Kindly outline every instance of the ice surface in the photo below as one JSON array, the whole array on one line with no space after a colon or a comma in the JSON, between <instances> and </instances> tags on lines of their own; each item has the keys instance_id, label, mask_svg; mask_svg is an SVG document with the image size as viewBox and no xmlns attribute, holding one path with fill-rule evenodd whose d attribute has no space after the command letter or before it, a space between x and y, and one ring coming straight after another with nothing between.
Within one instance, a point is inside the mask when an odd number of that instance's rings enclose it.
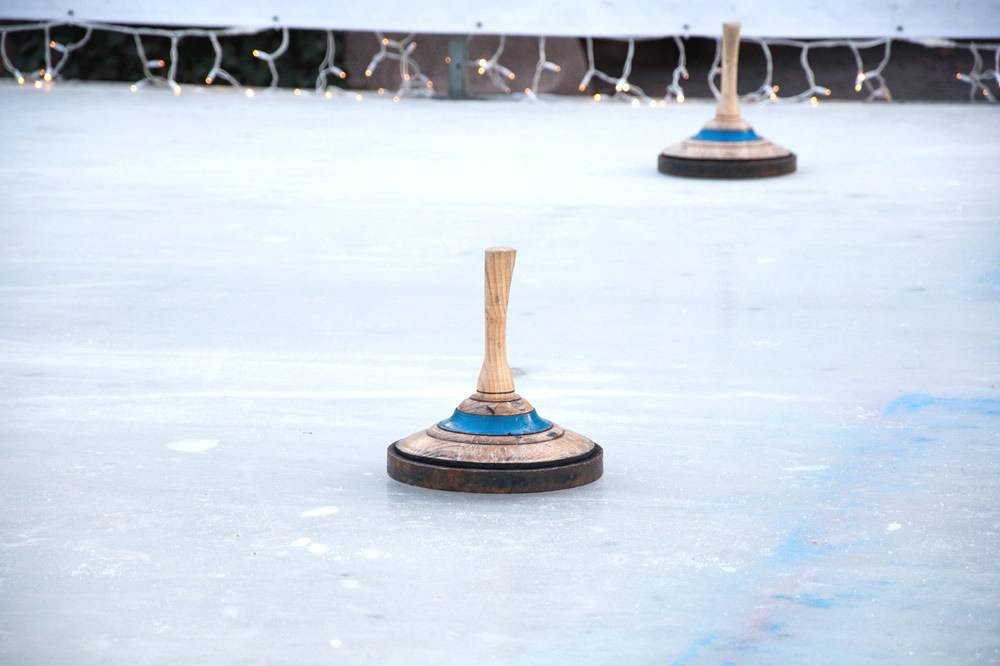
<instances>
[{"instance_id":1,"label":"ice surface","mask_svg":"<svg viewBox=\"0 0 1000 666\"><path fill-rule=\"evenodd\" d=\"M771 181L725 183L669 179L654 170L659 149L697 130L712 113L708 104L654 109L573 101L540 104L326 99L273 95L129 93L121 86L59 86L49 92L0 86L0 464L0 662L15 664L439 664L996 663L1000 658L1000 389L1000 253L997 110L974 106L826 104L746 109L757 130L799 153L800 173ZM606 476L591 487L534 496L467 496L403 487L384 476L385 445L446 416L475 387L481 343L482 248L493 243L518 247L508 338L519 389L545 416L596 439L606 450Z\"/></svg>"}]
</instances>

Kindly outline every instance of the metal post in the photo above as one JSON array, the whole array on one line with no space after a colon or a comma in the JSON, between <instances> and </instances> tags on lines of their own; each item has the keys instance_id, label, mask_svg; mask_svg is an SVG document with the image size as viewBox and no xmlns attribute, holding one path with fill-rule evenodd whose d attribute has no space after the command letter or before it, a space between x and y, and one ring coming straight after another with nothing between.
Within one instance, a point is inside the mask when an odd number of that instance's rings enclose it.
<instances>
[{"instance_id":1,"label":"metal post","mask_svg":"<svg viewBox=\"0 0 1000 666\"><path fill-rule=\"evenodd\" d=\"M467 55L467 35L450 35L448 49L450 61L449 68L449 99L466 99L466 93L465 79Z\"/></svg>"}]
</instances>

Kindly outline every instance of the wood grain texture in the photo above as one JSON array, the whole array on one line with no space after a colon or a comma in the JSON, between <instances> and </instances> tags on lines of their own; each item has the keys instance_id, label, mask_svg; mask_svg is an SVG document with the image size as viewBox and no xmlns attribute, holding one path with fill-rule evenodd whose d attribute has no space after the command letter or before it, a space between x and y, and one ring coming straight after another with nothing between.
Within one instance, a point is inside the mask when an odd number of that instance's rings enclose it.
<instances>
[{"instance_id":1,"label":"wood grain texture","mask_svg":"<svg viewBox=\"0 0 1000 666\"><path fill-rule=\"evenodd\" d=\"M595 447L595 443L581 434L555 426L552 430L535 435L518 437L492 437L469 435L459 435L432 427L395 442L395 446L405 454L427 459L496 465L505 464L545 463L574 458L587 454Z\"/></svg>"},{"instance_id":2,"label":"wood grain texture","mask_svg":"<svg viewBox=\"0 0 1000 666\"><path fill-rule=\"evenodd\" d=\"M744 142L702 141L695 139L686 139L665 149L662 153L671 156L695 159L734 160L766 159L786 156L790 154L789 150L766 139Z\"/></svg>"},{"instance_id":3,"label":"wood grain texture","mask_svg":"<svg viewBox=\"0 0 1000 666\"><path fill-rule=\"evenodd\" d=\"M730 121L739 121L740 113L737 90L740 24L736 22L728 22L723 24L721 75L721 97L717 108L716 119L723 122Z\"/></svg>"},{"instance_id":4,"label":"wood grain texture","mask_svg":"<svg viewBox=\"0 0 1000 666\"><path fill-rule=\"evenodd\" d=\"M514 399L514 380L507 360L506 347L506 324L509 295L516 254L516 249L505 247L490 247L485 252L485 351L483 363L477 384L478 393L490 400L505 401Z\"/></svg>"},{"instance_id":5,"label":"wood grain texture","mask_svg":"<svg viewBox=\"0 0 1000 666\"><path fill-rule=\"evenodd\" d=\"M511 400L497 401L490 399L480 399L477 394L463 401L457 409L461 412L486 416L505 416L525 414L530 413L534 408L527 400L516 394Z\"/></svg>"}]
</instances>

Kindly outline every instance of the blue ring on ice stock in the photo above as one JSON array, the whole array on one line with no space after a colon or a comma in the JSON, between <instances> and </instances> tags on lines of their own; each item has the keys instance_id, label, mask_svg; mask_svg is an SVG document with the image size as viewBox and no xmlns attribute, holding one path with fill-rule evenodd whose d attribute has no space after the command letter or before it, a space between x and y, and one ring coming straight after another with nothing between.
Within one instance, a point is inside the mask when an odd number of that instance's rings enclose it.
<instances>
[{"instance_id":1,"label":"blue ring on ice stock","mask_svg":"<svg viewBox=\"0 0 1000 666\"><path fill-rule=\"evenodd\" d=\"M742 142L760 140L761 138L753 129L741 130L729 130L707 129L702 130L692 138L696 140L716 142Z\"/></svg>"},{"instance_id":2,"label":"blue ring on ice stock","mask_svg":"<svg viewBox=\"0 0 1000 666\"><path fill-rule=\"evenodd\" d=\"M466 434L489 435L526 435L540 432L550 429L554 424L539 416L535 410L525 414L509 415L485 415L471 414L455 410L451 417L438 423L438 427L448 431Z\"/></svg>"}]
</instances>

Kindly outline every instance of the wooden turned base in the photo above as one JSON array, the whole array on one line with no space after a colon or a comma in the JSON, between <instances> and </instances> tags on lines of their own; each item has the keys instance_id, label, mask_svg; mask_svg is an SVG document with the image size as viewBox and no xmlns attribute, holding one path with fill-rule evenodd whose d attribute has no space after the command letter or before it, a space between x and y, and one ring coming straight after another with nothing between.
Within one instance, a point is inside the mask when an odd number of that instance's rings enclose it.
<instances>
[{"instance_id":1,"label":"wooden turned base","mask_svg":"<svg viewBox=\"0 0 1000 666\"><path fill-rule=\"evenodd\" d=\"M778 176L793 173L796 169L796 156L792 153L783 156L760 159L705 159L682 157L661 153L658 158L658 172L670 175L693 178L722 179L746 179Z\"/></svg>"},{"instance_id":2,"label":"wooden turned base","mask_svg":"<svg viewBox=\"0 0 1000 666\"><path fill-rule=\"evenodd\" d=\"M415 458L400 452L394 443L387 448L387 473L394 480L411 485L438 490L462 492L502 494L542 492L560 490L588 484L600 478L603 472L603 449L595 443L588 454L578 458L546 463L488 465Z\"/></svg>"}]
</instances>

